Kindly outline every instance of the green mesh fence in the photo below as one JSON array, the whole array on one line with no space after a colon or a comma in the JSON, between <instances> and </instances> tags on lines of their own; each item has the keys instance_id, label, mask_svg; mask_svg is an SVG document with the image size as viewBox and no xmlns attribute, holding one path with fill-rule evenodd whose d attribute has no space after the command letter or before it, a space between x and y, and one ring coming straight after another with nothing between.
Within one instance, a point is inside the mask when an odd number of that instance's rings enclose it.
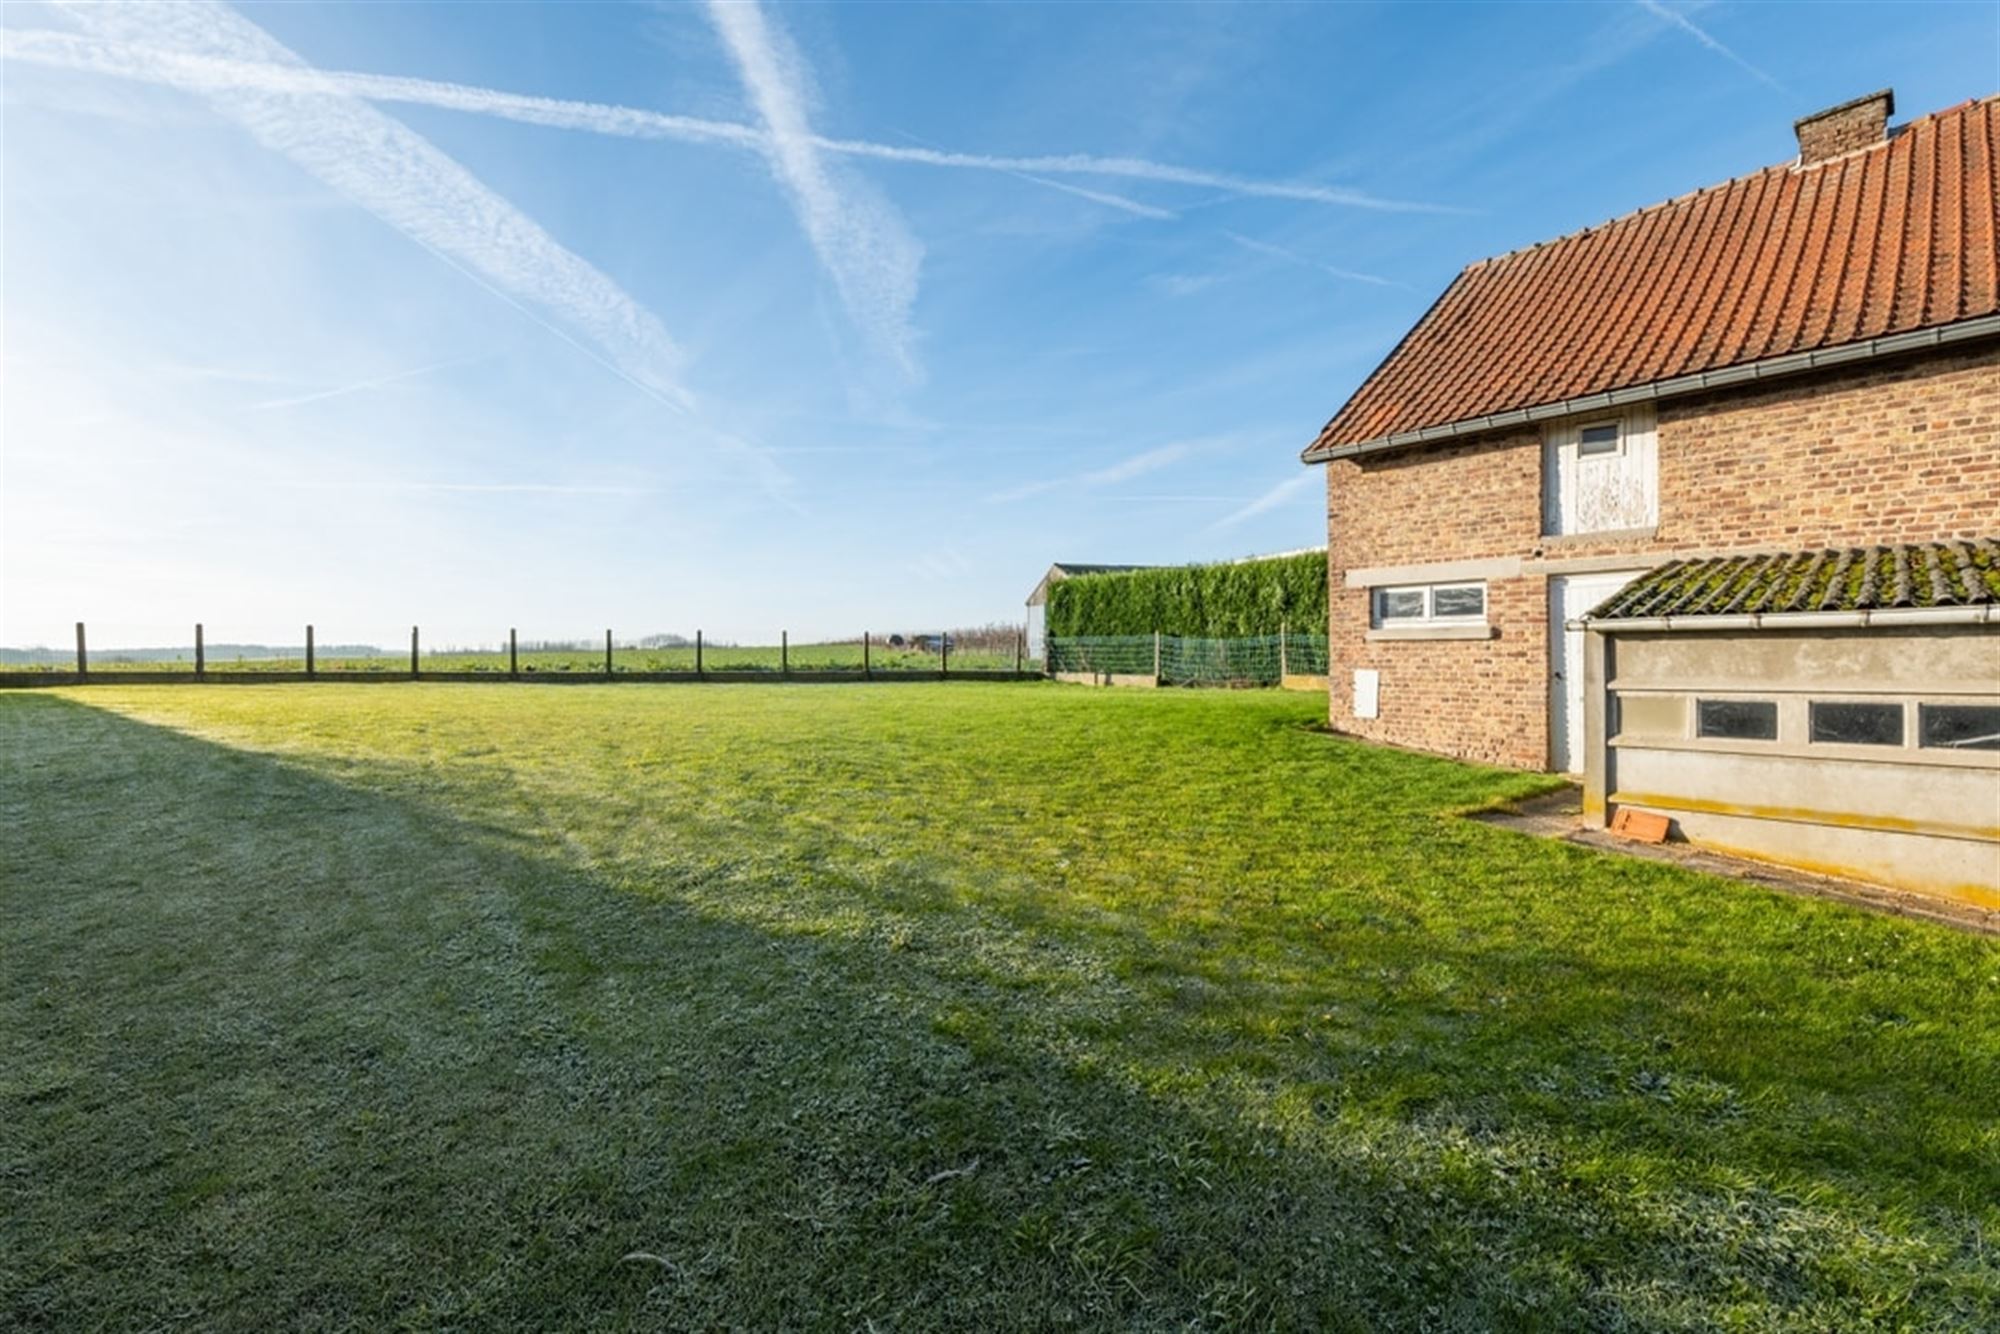
<instances>
[{"instance_id":1,"label":"green mesh fence","mask_svg":"<svg viewBox=\"0 0 2000 1334\"><path fill-rule=\"evenodd\" d=\"M1142 635L1050 638L1046 646L1049 672L1128 676L1156 676L1163 684L1192 686L1277 685L1283 675L1326 675L1328 652L1326 636L1290 634L1235 638L1204 638Z\"/></svg>"}]
</instances>

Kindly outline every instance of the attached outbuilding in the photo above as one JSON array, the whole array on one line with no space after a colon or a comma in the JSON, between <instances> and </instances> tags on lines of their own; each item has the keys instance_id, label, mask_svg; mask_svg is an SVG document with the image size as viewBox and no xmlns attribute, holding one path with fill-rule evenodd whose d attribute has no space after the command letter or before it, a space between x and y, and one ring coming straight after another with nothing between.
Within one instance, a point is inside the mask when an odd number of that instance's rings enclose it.
<instances>
[{"instance_id":1,"label":"attached outbuilding","mask_svg":"<svg viewBox=\"0 0 2000 1334\"><path fill-rule=\"evenodd\" d=\"M1585 645L1585 813L1590 822L1607 824L1626 806L1666 816L1690 842L2000 908L2000 541L1984 539L1670 561L1631 583L1573 623Z\"/></svg>"}]
</instances>

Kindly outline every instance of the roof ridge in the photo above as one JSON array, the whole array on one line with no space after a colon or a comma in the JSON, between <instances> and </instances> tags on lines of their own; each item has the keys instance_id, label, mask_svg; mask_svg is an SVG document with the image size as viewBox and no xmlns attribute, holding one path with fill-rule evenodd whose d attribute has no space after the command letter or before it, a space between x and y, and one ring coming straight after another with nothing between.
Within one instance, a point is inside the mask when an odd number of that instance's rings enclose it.
<instances>
[{"instance_id":1,"label":"roof ridge","mask_svg":"<svg viewBox=\"0 0 2000 1334\"><path fill-rule=\"evenodd\" d=\"M1913 117L1892 128L1883 140L1818 162L1802 164L1796 158L1764 166L1618 214L1599 222L1537 242L1493 254L1467 263L1460 272L1469 273L1512 258L1555 246L1637 219L1647 214L1681 205L1707 194L1736 187L1757 177L1780 172L1791 173L1814 170L1891 144L1896 137L1926 123L1954 115L1962 115L1986 103L2000 103L1999 92Z\"/></svg>"},{"instance_id":2,"label":"roof ridge","mask_svg":"<svg viewBox=\"0 0 2000 1334\"><path fill-rule=\"evenodd\" d=\"M1611 401L1683 393L1942 344L1990 342L2000 330L2000 219L1986 204L2000 187L2000 93L1913 118L1884 140L1885 152L1833 159L1830 170L1804 174L1779 163L1682 193L1576 231L1477 261L1462 268L1322 427L1307 452L1308 461L1477 434Z\"/></svg>"}]
</instances>

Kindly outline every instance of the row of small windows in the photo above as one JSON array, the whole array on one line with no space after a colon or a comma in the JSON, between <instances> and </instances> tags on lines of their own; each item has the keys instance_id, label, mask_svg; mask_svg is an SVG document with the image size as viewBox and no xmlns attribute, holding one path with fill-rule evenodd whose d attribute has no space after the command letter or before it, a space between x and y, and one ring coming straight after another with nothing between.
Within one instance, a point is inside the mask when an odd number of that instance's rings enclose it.
<instances>
[{"instance_id":1,"label":"row of small windows","mask_svg":"<svg viewBox=\"0 0 2000 1334\"><path fill-rule=\"evenodd\" d=\"M1486 613L1486 589L1484 583L1468 583L1383 587L1375 590L1373 600L1373 620L1376 627L1469 624L1483 621Z\"/></svg>"},{"instance_id":2,"label":"row of small windows","mask_svg":"<svg viewBox=\"0 0 2000 1334\"><path fill-rule=\"evenodd\" d=\"M1809 741L1816 744L1903 746L1905 738L1906 710L1900 702L1810 701L1809 706ZM2000 706L1920 703L1917 707L1917 739L1920 748L2000 751ZM1772 700L1697 700L1697 735L1704 738L1751 740L1776 740L1778 732L1778 705Z\"/></svg>"}]
</instances>

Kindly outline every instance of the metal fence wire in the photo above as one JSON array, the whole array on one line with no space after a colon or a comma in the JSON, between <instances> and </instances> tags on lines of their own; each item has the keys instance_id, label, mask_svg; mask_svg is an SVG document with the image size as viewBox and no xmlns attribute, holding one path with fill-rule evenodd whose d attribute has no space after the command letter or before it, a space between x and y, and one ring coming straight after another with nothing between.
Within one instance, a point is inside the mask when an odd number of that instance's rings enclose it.
<instances>
[{"instance_id":1,"label":"metal fence wire","mask_svg":"<svg viewBox=\"0 0 2000 1334\"><path fill-rule=\"evenodd\" d=\"M1154 678L1168 685L1277 685L1285 675L1326 675L1329 645L1325 635L1275 634L1241 638L1209 638L1143 635L1050 638L1047 642L1047 667L1050 672Z\"/></svg>"}]
</instances>

